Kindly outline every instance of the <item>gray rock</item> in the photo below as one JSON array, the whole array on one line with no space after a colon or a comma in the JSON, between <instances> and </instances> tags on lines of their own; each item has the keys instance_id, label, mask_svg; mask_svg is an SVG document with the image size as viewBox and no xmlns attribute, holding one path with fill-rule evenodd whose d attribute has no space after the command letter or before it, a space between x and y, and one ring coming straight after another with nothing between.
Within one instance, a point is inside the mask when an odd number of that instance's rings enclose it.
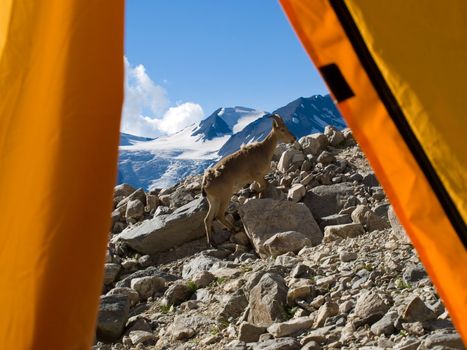
<instances>
[{"instance_id":1,"label":"gray rock","mask_svg":"<svg viewBox=\"0 0 467 350\"><path fill-rule=\"evenodd\" d=\"M385 314L389 310L390 306L388 302L379 295L374 292L370 291L362 291L357 301L355 307L355 314L362 319L365 319L373 315L381 315L375 322Z\"/></svg>"},{"instance_id":2,"label":"gray rock","mask_svg":"<svg viewBox=\"0 0 467 350\"><path fill-rule=\"evenodd\" d=\"M119 294L117 295L111 295L101 296L100 301L96 333L98 340L111 341L117 340L121 335L128 319L130 304L128 297L124 295Z\"/></svg>"},{"instance_id":3,"label":"gray rock","mask_svg":"<svg viewBox=\"0 0 467 350\"><path fill-rule=\"evenodd\" d=\"M402 315L402 319L406 322L415 322L419 321L421 322L431 320L436 318L436 314L429 308L426 305L418 296L414 296L409 302L403 311Z\"/></svg>"},{"instance_id":4,"label":"gray rock","mask_svg":"<svg viewBox=\"0 0 467 350\"><path fill-rule=\"evenodd\" d=\"M390 227L389 221L377 215L373 212L365 205L358 205L351 215L352 221L356 223L360 223L366 227L369 232L376 230L382 230Z\"/></svg>"},{"instance_id":5,"label":"gray rock","mask_svg":"<svg viewBox=\"0 0 467 350\"><path fill-rule=\"evenodd\" d=\"M293 231L288 231L275 234L266 240L263 244L264 250L266 254L274 257L290 252L296 252L300 251L303 247L308 246L312 246L310 239L305 235L299 232Z\"/></svg>"},{"instance_id":6,"label":"gray rock","mask_svg":"<svg viewBox=\"0 0 467 350\"><path fill-rule=\"evenodd\" d=\"M318 328L323 326L328 318L337 315L339 312L339 307L336 303L332 302L327 302L321 306L318 311L314 324L314 328Z\"/></svg>"},{"instance_id":7,"label":"gray rock","mask_svg":"<svg viewBox=\"0 0 467 350\"><path fill-rule=\"evenodd\" d=\"M154 341L155 339L154 335L151 332L139 330L134 330L136 331L132 331L129 333L129 337L133 345L148 343Z\"/></svg>"},{"instance_id":8,"label":"gray rock","mask_svg":"<svg viewBox=\"0 0 467 350\"><path fill-rule=\"evenodd\" d=\"M178 305L184 301L188 300L192 296L195 291L184 281L174 283L167 289L161 302L162 305L170 306L173 305Z\"/></svg>"},{"instance_id":9,"label":"gray rock","mask_svg":"<svg viewBox=\"0 0 467 350\"><path fill-rule=\"evenodd\" d=\"M231 295L223 306L220 315L223 319L227 320L232 317L236 319L244 312L248 305L248 301L245 296L242 290L239 290L232 295Z\"/></svg>"},{"instance_id":10,"label":"gray rock","mask_svg":"<svg viewBox=\"0 0 467 350\"><path fill-rule=\"evenodd\" d=\"M168 328L168 333L173 340L183 340L191 338L196 335L198 329L208 326L208 327L213 324L213 320L207 318L207 317L199 315L200 316L188 316L178 315L174 317L174 321Z\"/></svg>"},{"instance_id":11,"label":"gray rock","mask_svg":"<svg viewBox=\"0 0 467 350\"><path fill-rule=\"evenodd\" d=\"M300 349L300 345L295 339L290 337L285 337L287 338L272 339L264 341L265 342L255 343L253 346L253 350L296 350Z\"/></svg>"},{"instance_id":12,"label":"gray rock","mask_svg":"<svg viewBox=\"0 0 467 350\"><path fill-rule=\"evenodd\" d=\"M379 187L380 185L377 179L375 174L372 172L364 176L362 182L364 185L370 188L373 187Z\"/></svg>"},{"instance_id":13,"label":"gray rock","mask_svg":"<svg viewBox=\"0 0 467 350\"><path fill-rule=\"evenodd\" d=\"M386 314L378 321L371 326L371 332L376 335L379 335L384 334L388 336L395 332L394 323L398 317L398 316L397 312L393 311L394 312L389 312Z\"/></svg>"},{"instance_id":14,"label":"gray rock","mask_svg":"<svg viewBox=\"0 0 467 350\"><path fill-rule=\"evenodd\" d=\"M252 348L247 348L246 343L243 341L237 340L233 340L223 347L223 350L248 350Z\"/></svg>"},{"instance_id":15,"label":"gray rock","mask_svg":"<svg viewBox=\"0 0 467 350\"><path fill-rule=\"evenodd\" d=\"M318 133L317 134L307 135L309 136L304 136L298 141L302 147L304 153L316 156L317 155L325 148L328 143L328 142L327 138L322 134Z\"/></svg>"},{"instance_id":16,"label":"gray rock","mask_svg":"<svg viewBox=\"0 0 467 350\"><path fill-rule=\"evenodd\" d=\"M140 188L136 190L117 204L117 208L127 205L128 202L135 200L140 200L143 204L144 206L146 203L146 194L142 188Z\"/></svg>"},{"instance_id":17,"label":"gray rock","mask_svg":"<svg viewBox=\"0 0 467 350\"><path fill-rule=\"evenodd\" d=\"M284 152L283 152L279 161L277 167L278 170L284 173L286 173L289 167L290 166L295 155L302 152L293 149L289 149Z\"/></svg>"},{"instance_id":18,"label":"gray rock","mask_svg":"<svg viewBox=\"0 0 467 350\"><path fill-rule=\"evenodd\" d=\"M344 251L339 254L339 257L342 262L349 262L357 259L358 258L358 254L354 252L348 252Z\"/></svg>"},{"instance_id":19,"label":"gray rock","mask_svg":"<svg viewBox=\"0 0 467 350\"><path fill-rule=\"evenodd\" d=\"M125 217L126 216L127 223L135 223L139 221L143 218L144 214L144 204L138 199L134 199L127 202Z\"/></svg>"},{"instance_id":20,"label":"gray rock","mask_svg":"<svg viewBox=\"0 0 467 350\"><path fill-rule=\"evenodd\" d=\"M353 223L349 214L334 214L324 217L323 216L320 220L320 225L319 223L320 228L324 231L324 228L327 226L344 224Z\"/></svg>"},{"instance_id":21,"label":"gray rock","mask_svg":"<svg viewBox=\"0 0 467 350\"><path fill-rule=\"evenodd\" d=\"M307 285L302 285L290 287L287 294L287 303L290 307L291 306L295 305L295 301L298 300L302 300L308 298L314 292L313 288L311 284Z\"/></svg>"},{"instance_id":22,"label":"gray rock","mask_svg":"<svg viewBox=\"0 0 467 350\"><path fill-rule=\"evenodd\" d=\"M243 287L243 289L245 292L245 293L249 294L252 289L256 286L266 272L267 271L261 270L259 271L253 272L249 275L247 280Z\"/></svg>"},{"instance_id":23,"label":"gray rock","mask_svg":"<svg viewBox=\"0 0 467 350\"><path fill-rule=\"evenodd\" d=\"M336 160L336 159L332 154L327 151L322 151L316 160L326 166L327 165L335 162Z\"/></svg>"},{"instance_id":24,"label":"gray rock","mask_svg":"<svg viewBox=\"0 0 467 350\"><path fill-rule=\"evenodd\" d=\"M239 327L239 340L242 341L249 343L250 342L257 342L261 334L262 334L266 331L266 327L257 326L253 324L246 322L242 322Z\"/></svg>"},{"instance_id":25,"label":"gray rock","mask_svg":"<svg viewBox=\"0 0 467 350\"><path fill-rule=\"evenodd\" d=\"M255 325L267 327L276 322L284 321L287 317L285 312L285 308L287 293L287 288L283 279L280 275L272 273L265 273L251 290L249 297L249 308L250 310L247 321Z\"/></svg>"},{"instance_id":26,"label":"gray rock","mask_svg":"<svg viewBox=\"0 0 467 350\"><path fill-rule=\"evenodd\" d=\"M358 205L352 213L351 216L352 221L355 223L365 224L365 214L371 210L367 207L369 206L364 205L360 204L362 205Z\"/></svg>"},{"instance_id":27,"label":"gray rock","mask_svg":"<svg viewBox=\"0 0 467 350\"><path fill-rule=\"evenodd\" d=\"M315 341L310 341L304 345L301 349L302 350L320 350L323 348Z\"/></svg>"},{"instance_id":28,"label":"gray rock","mask_svg":"<svg viewBox=\"0 0 467 350\"><path fill-rule=\"evenodd\" d=\"M158 197L156 195L146 194L146 202L147 204L145 208L145 211L150 213L154 213L160 202Z\"/></svg>"},{"instance_id":29,"label":"gray rock","mask_svg":"<svg viewBox=\"0 0 467 350\"><path fill-rule=\"evenodd\" d=\"M152 254L170 249L181 244L204 236L204 218L207 212L207 204L205 198L199 198L175 210L172 214L165 216L157 216L150 220L146 220L139 226L127 228L119 235L119 239L127 244L132 248L137 251L144 254Z\"/></svg>"},{"instance_id":30,"label":"gray rock","mask_svg":"<svg viewBox=\"0 0 467 350\"><path fill-rule=\"evenodd\" d=\"M439 347L439 349L457 349L461 350L465 349L461 338L459 334L433 334L428 336L426 340L423 341L423 345L428 349L433 349L431 348Z\"/></svg>"},{"instance_id":31,"label":"gray rock","mask_svg":"<svg viewBox=\"0 0 467 350\"><path fill-rule=\"evenodd\" d=\"M361 182L363 180L363 176L361 174L357 173L354 173L348 177L348 180L351 181Z\"/></svg>"},{"instance_id":32,"label":"gray rock","mask_svg":"<svg viewBox=\"0 0 467 350\"><path fill-rule=\"evenodd\" d=\"M299 183L293 185L291 185L293 186L289 189L287 197L288 199L294 202L298 202L299 201L303 198L306 193L306 190L304 185Z\"/></svg>"},{"instance_id":33,"label":"gray rock","mask_svg":"<svg viewBox=\"0 0 467 350\"><path fill-rule=\"evenodd\" d=\"M372 211L368 211L370 212L365 213L365 225L369 233L375 230L383 230L391 227L388 220L377 215Z\"/></svg>"},{"instance_id":34,"label":"gray rock","mask_svg":"<svg viewBox=\"0 0 467 350\"><path fill-rule=\"evenodd\" d=\"M167 281L174 281L178 279L179 279L179 277L160 271L157 267L153 266L151 266L147 268L146 269L137 271L127 276L116 283L116 287L130 287L131 285L131 281L135 278L143 277L148 276L157 276L162 278Z\"/></svg>"},{"instance_id":35,"label":"gray rock","mask_svg":"<svg viewBox=\"0 0 467 350\"><path fill-rule=\"evenodd\" d=\"M349 223L351 224L334 225L325 227L323 242L329 242L342 239L349 238L353 238L361 235L365 233L364 229L362 225L358 223Z\"/></svg>"},{"instance_id":36,"label":"gray rock","mask_svg":"<svg viewBox=\"0 0 467 350\"><path fill-rule=\"evenodd\" d=\"M214 281L215 277L211 272L207 271L201 271L197 273L192 277L192 281L195 283L198 288L204 288L206 287Z\"/></svg>"},{"instance_id":37,"label":"gray rock","mask_svg":"<svg viewBox=\"0 0 467 350\"><path fill-rule=\"evenodd\" d=\"M128 196L136 190L135 188L128 184L124 183L116 186L115 185L113 197L126 197Z\"/></svg>"},{"instance_id":38,"label":"gray rock","mask_svg":"<svg viewBox=\"0 0 467 350\"><path fill-rule=\"evenodd\" d=\"M409 322L407 323L402 323L402 328L410 334L411 334L418 337L423 336L425 333L425 331L422 323L420 322Z\"/></svg>"},{"instance_id":39,"label":"gray rock","mask_svg":"<svg viewBox=\"0 0 467 350\"><path fill-rule=\"evenodd\" d=\"M334 147L336 147L342 144L345 140L344 134L333 126L327 125L324 130L324 134L328 139L330 145Z\"/></svg>"},{"instance_id":40,"label":"gray rock","mask_svg":"<svg viewBox=\"0 0 467 350\"><path fill-rule=\"evenodd\" d=\"M135 290L139 295L141 299L146 299L153 296L154 293L163 289L165 286L166 281L162 278L157 276L144 276L146 277L135 278L131 280L130 284L131 288Z\"/></svg>"},{"instance_id":41,"label":"gray rock","mask_svg":"<svg viewBox=\"0 0 467 350\"><path fill-rule=\"evenodd\" d=\"M171 210L168 206L160 205L159 205L155 211L154 216L155 217L157 216L168 215L172 213L172 208Z\"/></svg>"},{"instance_id":42,"label":"gray rock","mask_svg":"<svg viewBox=\"0 0 467 350\"><path fill-rule=\"evenodd\" d=\"M406 283L410 284L418 282L423 279L428 278L428 276L425 270L421 264L416 264L418 265L409 265L405 270L403 274L403 278Z\"/></svg>"},{"instance_id":43,"label":"gray rock","mask_svg":"<svg viewBox=\"0 0 467 350\"><path fill-rule=\"evenodd\" d=\"M403 243L410 244L410 240L407 235L404 229L400 223L394 211L392 206L390 206L388 210L388 218L393 232L396 237Z\"/></svg>"},{"instance_id":44,"label":"gray rock","mask_svg":"<svg viewBox=\"0 0 467 350\"><path fill-rule=\"evenodd\" d=\"M295 265L290 274L291 278L309 278L315 275L314 271L310 266L303 264L297 264L299 265Z\"/></svg>"},{"instance_id":45,"label":"gray rock","mask_svg":"<svg viewBox=\"0 0 467 350\"><path fill-rule=\"evenodd\" d=\"M200 272L209 270L212 266L220 261L219 259L214 257L205 255L206 254L202 254L195 257L183 265L182 272L182 277L185 279L192 279L194 275Z\"/></svg>"},{"instance_id":46,"label":"gray rock","mask_svg":"<svg viewBox=\"0 0 467 350\"><path fill-rule=\"evenodd\" d=\"M183 186L179 186L171 195L170 193L170 204L171 208L178 208L187 204L192 201L193 201L194 198L190 191Z\"/></svg>"},{"instance_id":47,"label":"gray rock","mask_svg":"<svg viewBox=\"0 0 467 350\"><path fill-rule=\"evenodd\" d=\"M290 320L280 323L275 323L268 327L266 330L276 338L284 337L295 333L304 330L309 329L313 323L313 319L307 316L303 317L294 318Z\"/></svg>"},{"instance_id":48,"label":"gray rock","mask_svg":"<svg viewBox=\"0 0 467 350\"><path fill-rule=\"evenodd\" d=\"M322 239L322 234L316 222L307 207L301 203L295 203L288 201L276 201L269 199L255 199L249 201L241 207L239 211L246 233L249 237L257 253L262 257L266 257L269 255L264 246L264 242L269 238L275 234L287 231L296 231L301 233L309 239L312 245L316 245L320 243Z\"/></svg>"},{"instance_id":49,"label":"gray rock","mask_svg":"<svg viewBox=\"0 0 467 350\"><path fill-rule=\"evenodd\" d=\"M152 259L150 255L144 255L139 258L138 259L138 263L142 268L146 268L152 265L153 265L153 263Z\"/></svg>"},{"instance_id":50,"label":"gray rock","mask_svg":"<svg viewBox=\"0 0 467 350\"><path fill-rule=\"evenodd\" d=\"M344 182L342 183L327 185L317 186L308 191L303 200L305 204L310 210L312 214L315 218L320 218L332 215L338 213L343 207L348 197L353 194L354 186L351 182Z\"/></svg>"},{"instance_id":51,"label":"gray rock","mask_svg":"<svg viewBox=\"0 0 467 350\"><path fill-rule=\"evenodd\" d=\"M119 264L111 263L106 263L104 266L104 284L109 284L114 282L117 276L120 271L121 267Z\"/></svg>"},{"instance_id":52,"label":"gray rock","mask_svg":"<svg viewBox=\"0 0 467 350\"><path fill-rule=\"evenodd\" d=\"M323 327L311 330L301 341L302 344L306 344L313 341L319 343L325 343L330 332L336 326L325 326L327 327Z\"/></svg>"},{"instance_id":53,"label":"gray rock","mask_svg":"<svg viewBox=\"0 0 467 350\"><path fill-rule=\"evenodd\" d=\"M137 304L139 300L139 293L134 290L130 288L126 287L117 287L112 289L106 294L109 295L123 295L129 298L130 306L133 306Z\"/></svg>"},{"instance_id":54,"label":"gray rock","mask_svg":"<svg viewBox=\"0 0 467 350\"><path fill-rule=\"evenodd\" d=\"M382 218L387 218L388 216L388 212L390 205L385 203L383 204L377 205L373 210L375 214Z\"/></svg>"}]
</instances>

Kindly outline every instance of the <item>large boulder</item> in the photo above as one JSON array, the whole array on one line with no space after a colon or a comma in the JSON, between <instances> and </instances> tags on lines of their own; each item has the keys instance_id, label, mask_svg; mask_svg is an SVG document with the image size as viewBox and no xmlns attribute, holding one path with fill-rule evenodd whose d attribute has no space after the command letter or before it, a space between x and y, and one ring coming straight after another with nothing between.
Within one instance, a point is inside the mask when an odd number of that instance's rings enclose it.
<instances>
[{"instance_id":1,"label":"large boulder","mask_svg":"<svg viewBox=\"0 0 467 350\"><path fill-rule=\"evenodd\" d=\"M127 228L120 234L118 239L126 243L132 248L137 251L144 254L153 254L158 252L165 251L171 248L204 236L205 232L203 220L207 213L207 203L204 198L199 198L175 210L172 214L157 216L150 220L144 221L141 225Z\"/></svg>"},{"instance_id":2,"label":"large boulder","mask_svg":"<svg viewBox=\"0 0 467 350\"><path fill-rule=\"evenodd\" d=\"M335 184L318 186L311 189L304 197L303 201L310 210L313 216L319 221L321 217L326 217L337 213L342 209L348 197L352 195L354 190L354 185L349 182L344 182Z\"/></svg>"},{"instance_id":3,"label":"large boulder","mask_svg":"<svg viewBox=\"0 0 467 350\"><path fill-rule=\"evenodd\" d=\"M239 211L246 233L250 239L256 251L261 257L265 257L269 256L269 252L264 245L264 242L276 234L288 231L295 231L299 232L309 239L311 245L316 245L322 242L322 234L320 229L307 207L301 203L295 203L288 201L277 201L270 199L254 199L249 201L241 207Z\"/></svg>"},{"instance_id":4,"label":"large boulder","mask_svg":"<svg viewBox=\"0 0 467 350\"><path fill-rule=\"evenodd\" d=\"M249 309L248 322L258 326L268 327L274 323L284 321L287 319L287 315L285 311L287 292L287 288L284 280L280 275L273 273L265 273L251 290L249 296Z\"/></svg>"}]
</instances>

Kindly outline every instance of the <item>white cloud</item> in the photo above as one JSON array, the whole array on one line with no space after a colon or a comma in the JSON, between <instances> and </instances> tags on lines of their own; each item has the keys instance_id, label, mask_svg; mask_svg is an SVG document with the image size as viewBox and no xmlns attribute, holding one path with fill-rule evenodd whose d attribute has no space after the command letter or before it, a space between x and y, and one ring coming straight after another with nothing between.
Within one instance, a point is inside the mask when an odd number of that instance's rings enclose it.
<instances>
[{"instance_id":1,"label":"white cloud","mask_svg":"<svg viewBox=\"0 0 467 350\"><path fill-rule=\"evenodd\" d=\"M169 108L165 113L162 119L157 121L158 129L168 134L172 134L182 129L187 126L199 121L203 119L204 113L202 107L198 104L190 102L186 102L177 106Z\"/></svg>"},{"instance_id":2,"label":"white cloud","mask_svg":"<svg viewBox=\"0 0 467 350\"><path fill-rule=\"evenodd\" d=\"M156 84L148 75L143 65L132 66L126 57L124 57L125 73L125 95L122 116L122 120L121 131L140 136L154 137L166 133L174 133L187 126L202 119L204 115L201 106L195 103L189 102L170 107L170 103L167 92L162 86Z\"/></svg>"}]
</instances>

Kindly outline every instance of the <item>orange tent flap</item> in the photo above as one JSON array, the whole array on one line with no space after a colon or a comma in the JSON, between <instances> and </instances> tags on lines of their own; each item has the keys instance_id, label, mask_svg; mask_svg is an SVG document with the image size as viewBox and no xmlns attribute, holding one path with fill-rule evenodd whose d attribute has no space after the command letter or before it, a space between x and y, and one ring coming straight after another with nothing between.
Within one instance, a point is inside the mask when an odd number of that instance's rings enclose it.
<instances>
[{"instance_id":1,"label":"orange tent flap","mask_svg":"<svg viewBox=\"0 0 467 350\"><path fill-rule=\"evenodd\" d=\"M88 349L92 346L100 291L102 286L103 268L112 200L112 191L116 175L121 107L123 96L123 1L57 0L43 1L8 0L0 2L0 131L0 186L1 190L0 211L0 280L4 282L0 290L0 298L4 301L0 318L0 349Z\"/></svg>"},{"instance_id":2,"label":"orange tent flap","mask_svg":"<svg viewBox=\"0 0 467 350\"><path fill-rule=\"evenodd\" d=\"M465 218L466 178L466 151L465 142L466 126L464 118L466 100L457 84L450 84L451 76L436 72L429 76L422 70L427 66L426 61L419 65L413 56L419 57L423 46L430 45L431 35L422 38L419 23L431 23L427 16L437 17L434 23L450 21L449 13L456 13L453 21L458 25L436 26L429 32L437 32L436 43L442 39L451 44L449 58L457 60L452 66L465 68L466 42L457 40L467 35L466 23L457 19L467 17L467 8L462 1L455 1L448 13L436 9L441 5L435 1L424 1L423 11L410 10L417 2L401 1L397 4L366 0L345 1L331 0L281 0L281 4L310 57L321 72L338 103L339 108L367 157L443 300L457 328L466 341L467 336L467 263ZM401 59L398 49L408 45L401 43L406 39L415 45L410 53L403 52L409 59ZM467 69L457 69L457 81L462 84L467 78ZM425 83L442 86L435 100L429 98L434 86L425 87ZM437 56L430 58L432 70L443 70L436 63L442 59ZM451 135L457 139L447 141ZM460 30L461 34L451 30ZM447 104L450 108L442 109Z\"/></svg>"}]
</instances>

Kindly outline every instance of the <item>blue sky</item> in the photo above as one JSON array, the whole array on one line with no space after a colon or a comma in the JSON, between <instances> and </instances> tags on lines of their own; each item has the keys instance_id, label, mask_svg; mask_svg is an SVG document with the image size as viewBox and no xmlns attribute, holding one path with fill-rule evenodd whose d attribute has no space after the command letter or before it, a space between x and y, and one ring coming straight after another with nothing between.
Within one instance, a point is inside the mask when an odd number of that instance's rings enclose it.
<instances>
[{"instance_id":1,"label":"blue sky","mask_svg":"<svg viewBox=\"0 0 467 350\"><path fill-rule=\"evenodd\" d=\"M298 97L327 93L325 86L295 35L276 0L127 0L126 5L125 50L127 75L126 98L124 113L123 131L148 136L155 136L162 133L171 133L184 126L210 114L218 107L240 105L270 111L282 106Z\"/></svg>"}]
</instances>

